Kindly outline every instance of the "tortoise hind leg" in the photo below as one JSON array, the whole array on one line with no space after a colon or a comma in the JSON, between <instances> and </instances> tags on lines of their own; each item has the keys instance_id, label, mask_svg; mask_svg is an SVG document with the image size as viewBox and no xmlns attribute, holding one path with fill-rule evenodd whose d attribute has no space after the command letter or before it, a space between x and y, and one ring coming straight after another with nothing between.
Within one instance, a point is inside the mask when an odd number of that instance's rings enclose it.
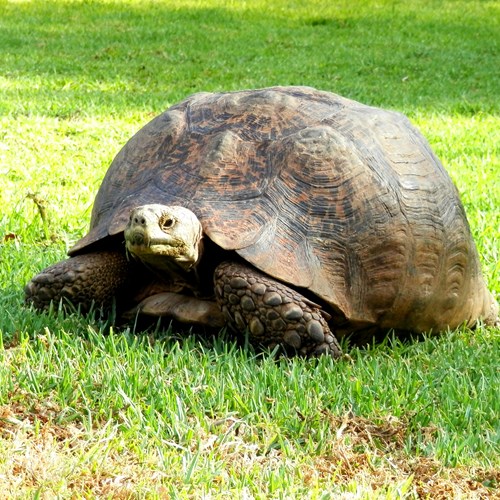
<instances>
[{"instance_id":1,"label":"tortoise hind leg","mask_svg":"<svg viewBox=\"0 0 500 500\"><path fill-rule=\"evenodd\" d=\"M335 358L341 357L341 348L326 322L325 315L318 306L291 288L247 266L236 263L224 262L217 267L214 274L216 297L230 325L238 331L243 332L248 331L250 339L253 343L269 346L280 344L287 348L291 348L297 353L316 356L322 354L329 354Z\"/></svg>"},{"instance_id":2,"label":"tortoise hind leg","mask_svg":"<svg viewBox=\"0 0 500 500\"><path fill-rule=\"evenodd\" d=\"M80 307L83 312L89 311L92 305L101 306L110 306L113 300L123 289L128 279L131 266L123 252L113 251L97 252L79 255L57 263L45 269L33 278L25 287L25 299L28 304L32 304L39 310L48 308L51 302L57 304L62 300Z\"/></svg>"}]
</instances>

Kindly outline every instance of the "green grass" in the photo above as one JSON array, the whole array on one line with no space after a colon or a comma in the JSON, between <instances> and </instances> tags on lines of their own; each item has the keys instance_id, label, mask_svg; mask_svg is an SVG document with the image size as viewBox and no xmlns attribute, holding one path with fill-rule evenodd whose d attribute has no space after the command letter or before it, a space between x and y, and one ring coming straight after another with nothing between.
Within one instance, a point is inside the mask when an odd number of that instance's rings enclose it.
<instances>
[{"instance_id":1,"label":"green grass","mask_svg":"<svg viewBox=\"0 0 500 500\"><path fill-rule=\"evenodd\" d=\"M422 130L460 189L490 288L499 297L500 182L499 59L499 3L451 0L310 2L260 1L10 1L0 0L0 206L0 465L0 492L13 498L40 497L187 497L326 498L351 495L355 498L401 498L431 495L442 498L499 495L500 467L499 328L459 329L447 335L408 345L392 340L365 350L350 349L351 361L276 359L235 343L229 335L211 338L159 328L141 334L128 329L110 333L108 324L91 317L36 314L23 307L23 285L41 268L59 259L87 229L93 198L109 162L132 133L170 105L193 92L294 84L310 85L371 104L402 111Z\"/></svg>"}]
</instances>

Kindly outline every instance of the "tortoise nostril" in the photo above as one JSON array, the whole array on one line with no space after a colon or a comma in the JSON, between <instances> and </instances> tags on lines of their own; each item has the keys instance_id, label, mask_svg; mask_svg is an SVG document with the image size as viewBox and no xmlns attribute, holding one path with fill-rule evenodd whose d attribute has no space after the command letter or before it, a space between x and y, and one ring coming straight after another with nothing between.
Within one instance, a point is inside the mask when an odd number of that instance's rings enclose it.
<instances>
[{"instance_id":1,"label":"tortoise nostril","mask_svg":"<svg viewBox=\"0 0 500 500\"><path fill-rule=\"evenodd\" d=\"M133 218L133 220L134 224L144 226L146 223L146 219L143 217L139 217L137 216Z\"/></svg>"}]
</instances>

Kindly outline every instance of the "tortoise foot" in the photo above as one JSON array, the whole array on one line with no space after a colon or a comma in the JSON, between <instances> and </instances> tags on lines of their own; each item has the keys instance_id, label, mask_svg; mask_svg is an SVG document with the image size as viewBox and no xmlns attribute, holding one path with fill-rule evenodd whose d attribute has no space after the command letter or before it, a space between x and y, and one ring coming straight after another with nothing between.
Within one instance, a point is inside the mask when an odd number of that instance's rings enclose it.
<instances>
[{"instance_id":1,"label":"tortoise foot","mask_svg":"<svg viewBox=\"0 0 500 500\"><path fill-rule=\"evenodd\" d=\"M83 311L87 311L94 305L109 305L119 290L126 282L128 275L129 264L124 254L119 252L97 252L73 257L50 266L34 277L25 287L25 299L27 304L33 304L36 309L42 310L48 308L51 302L57 304L61 301L80 307Z\"/></svg>"},{"instance_id":2,"label":"tortoise foot","mask_svg":"<svg viewBox=\"0 0 500 500\"><path fill-rule=\"evenodd\" d=\"M312 356L328 354L335 358L341 357L342 352L337 340L327 324L328 315L322 311L319 306L289 287L249 267L236 263L224 262L216 268L214 277L216 297L227 320L232 328L240 332L247 332L253 343L271 347L280 344L288 351L292 350L297 353Z\"/></svg>"}]
</instances>

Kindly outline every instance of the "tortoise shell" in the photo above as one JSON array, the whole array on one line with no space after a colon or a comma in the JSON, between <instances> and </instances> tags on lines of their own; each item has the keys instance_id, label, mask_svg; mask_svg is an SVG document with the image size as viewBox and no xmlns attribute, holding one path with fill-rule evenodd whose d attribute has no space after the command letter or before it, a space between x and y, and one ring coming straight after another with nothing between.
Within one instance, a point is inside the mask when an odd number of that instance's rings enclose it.
<instances>
[{"instance_id":1,"label":"tortoise shell","mask_svg":"<svg viewBox=\"0 0 500 500\"><path fill-rule=\"evenodd\" d=\"M278 87L265 89L223 93L196 93L154 119L129 140L111 164L94 202L90 232L71 249L70 255L88 251L90 245L123 231L133 207L153 203L187 206L200 218L206 237L225 250L232 250L260 270L292 286L308 290L350 321L420 331L474 322L491 298L482 279L478 257L464 210L452 181L422 136L402 114L370 107L327 92L304 87Z\"/></svg>"}]
</instances>

